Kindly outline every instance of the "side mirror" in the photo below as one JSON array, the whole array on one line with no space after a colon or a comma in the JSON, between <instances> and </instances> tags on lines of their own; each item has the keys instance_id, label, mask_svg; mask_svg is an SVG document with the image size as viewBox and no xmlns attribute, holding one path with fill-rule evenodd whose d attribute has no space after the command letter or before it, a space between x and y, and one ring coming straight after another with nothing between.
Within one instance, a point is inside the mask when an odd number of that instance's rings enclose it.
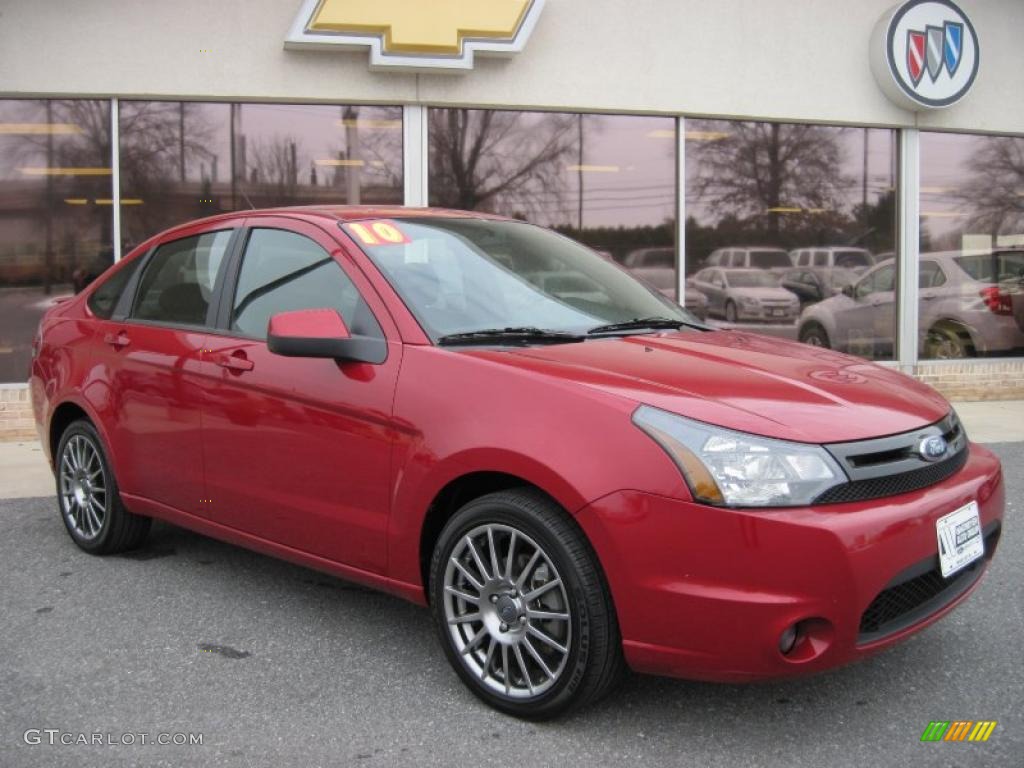
<instances>
[{"instance_id":1,"label":"side mirror","mask_svg":"<svg viewBox=\"0 0 1024 768\"><path fill-rule=\"evenodd\" d=\"M855 292L855 286L851 284L845 284L841 290L842 294L852 299L856 299Z\"/></svg>"},{"instance_id":2,"label":"side mirror","mask_svg":"<svg viewBox=\"0 0 1024 768\"><path fill-rule=\"evenodd\" d=\"M336 310L327 308L291 311L275 314L269 321L267 342L269 351L275 354L288 357L323 358L377 364L383 363L387 355L387 347L383 339L351 335L343 319Z\"/></svg>"}]
</instances>

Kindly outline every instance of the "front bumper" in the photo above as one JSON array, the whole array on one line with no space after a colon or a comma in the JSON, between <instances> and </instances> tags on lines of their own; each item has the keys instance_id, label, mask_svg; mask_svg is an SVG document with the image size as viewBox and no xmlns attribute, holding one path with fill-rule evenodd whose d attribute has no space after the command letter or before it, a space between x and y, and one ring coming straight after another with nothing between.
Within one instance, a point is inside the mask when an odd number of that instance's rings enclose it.
<instances>
[{"instance_id":1,"label":"front bumper","mask_svg":"<svg viewBox=\"0 0 1024 768\"><path fill-rule=\"evenodd\" d=\"M638 672L715 681L749 681L818 671L857 660L893 644L942 617L975 589L994 551L1003 514L1005 492L998 459L985 448L973 444L965 467L944 481L920 491L872 501L768 511L729 510L632 491L618 491L587 506L577 517L603 564L617 610L627 663ZM865 612L882 592L937 559L936 519L972 501L978 501L982 527L987 535L985 560L943 599L925 605L926 613L907 613L907 621L881 633L861 631ZM779 649L780 635L797 622L804 622L795 649L785 656Z\"/></svg>"},{"instance_id":2,"label":"front bumper","mask_svg":"<svg viewBox=\"0 0 1024 768\"><path fill-rule=\"evenodd\" d=\"M794 323L799 315L799 306L789 307L768 307L738 304L737 309L737 318L741 320L782 323Z\"/></svg>"}]
</instances>

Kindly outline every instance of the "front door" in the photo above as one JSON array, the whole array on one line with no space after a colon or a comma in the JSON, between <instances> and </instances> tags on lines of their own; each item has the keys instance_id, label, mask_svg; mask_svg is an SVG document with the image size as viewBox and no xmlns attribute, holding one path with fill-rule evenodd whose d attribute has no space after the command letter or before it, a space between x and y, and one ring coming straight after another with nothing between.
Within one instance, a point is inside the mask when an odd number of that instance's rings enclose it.
<instances>
[{"instance_id":1,"label":"front door","mask_svg":"<svg viewBox=\"0 0 1024 768\"><path fill-rule=\"evenodd\" d=\"M316 226L288 219L253 218L240 262L228 283L220 330L209 337L204 358L205 400L203 436L210 516L216 522L296 549L369 571L383 572L386 566L386 538L391 483L392 403L402 350L395 330L380 301L337 242ZM385 338L385 328L390 336L387 361L379 365L319 359L287 358L270 353L265 342L269 318L278 312L315 308L336 308L353 334Z\"/></svg>"}]
</instances>

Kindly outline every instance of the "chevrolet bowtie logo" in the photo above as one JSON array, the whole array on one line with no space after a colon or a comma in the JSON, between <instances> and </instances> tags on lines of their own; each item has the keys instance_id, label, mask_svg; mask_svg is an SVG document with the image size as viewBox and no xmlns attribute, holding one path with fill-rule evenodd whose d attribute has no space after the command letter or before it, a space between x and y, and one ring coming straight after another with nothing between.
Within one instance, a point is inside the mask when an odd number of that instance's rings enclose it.
<instances>
[{"instance_id":1,"label":"chevrolet bowtie logo","mask_svg":"<svg viewBox=\"0 0 1024 768\"><path fill-rule=\"evenodd\" d=\"M408 69L471 69L475 53L514 54L522 49L541 11L543 0L306 0L286 40L286 46L295 48L370 47L372 67L400 67Z\"/></svg>"}]
</instances>

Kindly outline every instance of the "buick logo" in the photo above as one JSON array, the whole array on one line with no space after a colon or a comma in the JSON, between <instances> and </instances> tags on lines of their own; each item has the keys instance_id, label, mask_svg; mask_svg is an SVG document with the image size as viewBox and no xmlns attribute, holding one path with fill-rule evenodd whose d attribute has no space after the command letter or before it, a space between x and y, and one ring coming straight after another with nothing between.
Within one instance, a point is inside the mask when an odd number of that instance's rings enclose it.
<instances>
[{"instance_id":1,"label":"buick logo","mask_svg":"<svg viewBox=\"0 0 1024 768\"><path fill-rule=\"evenodd\" d=\"M948 449L948 444L944 437L940 435L933 435L922 438L918 445L917 451L921 458L929 462L934 462L941 459L945 456Z\"/></svg>"},{"instance_id":2,"label":"buick logo","mask_svg":"<svg viewBox=\"0 0 1024 768\"><path fill-rule=\"evenodd\" d=\"M961 9L950 0L908 0L888 12L876 26L872 44L872 67L876 80L889 97L899 105L911 109L948 107L961 99L971 87L977 75L980 58L978 38L973 25Z\"/></svg>"}]
</instances>

